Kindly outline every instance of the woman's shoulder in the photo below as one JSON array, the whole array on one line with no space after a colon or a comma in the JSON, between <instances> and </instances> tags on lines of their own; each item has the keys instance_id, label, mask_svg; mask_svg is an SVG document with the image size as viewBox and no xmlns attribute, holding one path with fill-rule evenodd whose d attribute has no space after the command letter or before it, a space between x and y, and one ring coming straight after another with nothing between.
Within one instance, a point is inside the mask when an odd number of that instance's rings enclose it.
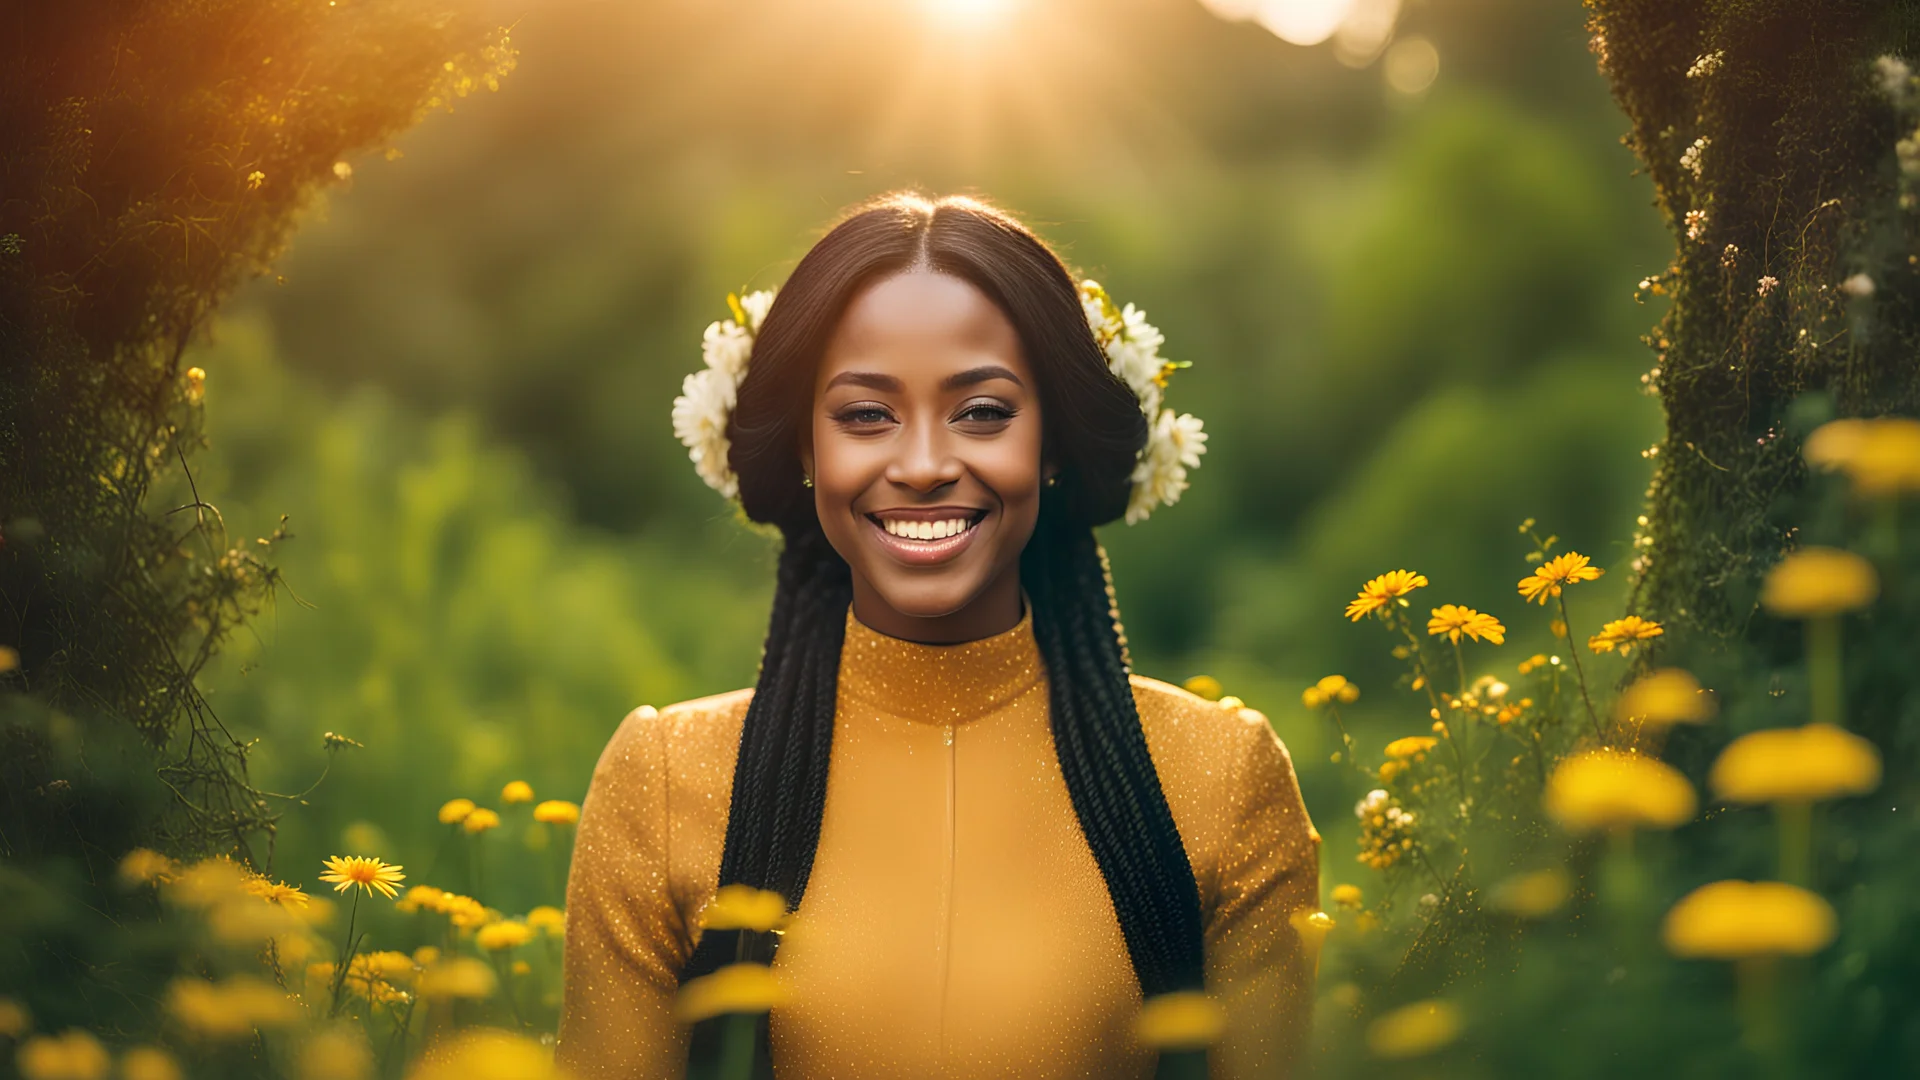
<instances>
[{"instance_id":1,"label":"woman's shoulder","mask_svg":"<svg viewBox=\"0 0 1920 1080\"><path fill-rule=\"evenodd\" d=\"M661 708L643 704L628 713L611 736L601 756L597 773L613 769L625 770L643 762L669 767L674 760L713 761L718 749L734 749L753 691L749 688L674 703Z\"/></svg>"},{"instance_id":2,"label":"woman's shoulder","mask_svg":"<svg viewBox=\"0 0 1920 1080\"><path fill-rule=\"evenodd\" d=\"M1170 742L1230 747L1242 754L1256 754L1269 749L1284 758L1286 752L1264 713L1240 704L1237 699L1209 700L1173 684L1136 674L1128 676L1137 708L1151 741L1157 734Z\"/></svg>"}]
</instances>

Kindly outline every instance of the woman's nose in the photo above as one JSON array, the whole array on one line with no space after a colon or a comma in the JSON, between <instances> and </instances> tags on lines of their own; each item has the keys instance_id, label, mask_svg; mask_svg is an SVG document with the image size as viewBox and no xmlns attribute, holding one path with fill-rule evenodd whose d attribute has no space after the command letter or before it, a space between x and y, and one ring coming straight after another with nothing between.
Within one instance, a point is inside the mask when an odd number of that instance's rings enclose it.
<instances>
[{"instance_id":1,"label":"woman's nose","mask_svg":"<svg viewBox=\"0 0 1920 1080\"><path fill-rule=\"evenodd\" d=\"M960 480L965 468L939 425L911 425L896 444L897 452L885 474L889 481L923 492L928 492Z\"/></svg>"}]
</instances>

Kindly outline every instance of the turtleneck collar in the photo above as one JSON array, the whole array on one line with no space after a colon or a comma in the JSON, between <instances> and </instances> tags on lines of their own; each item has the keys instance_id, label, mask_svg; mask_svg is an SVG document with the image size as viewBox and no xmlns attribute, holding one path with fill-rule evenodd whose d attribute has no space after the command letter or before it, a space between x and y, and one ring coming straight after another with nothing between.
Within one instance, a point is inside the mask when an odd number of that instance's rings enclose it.
<instances>
[{"instance_id":1,"label":"turtleneck collar","mask_svg":"<svg viewBox=\"0 0 1920 1080\"><path fill-rule=\"evenodd\" d=\"M1044 678L1044 666L1032 631L1032 610L1029 602L1019 622L1009 630L983 639L951 645L922 644L888 636L859 623L849 606L839 677L839 692L902 718L937 725L958 725L994 712L1030 690Z\"/></svg>"}]
</instances>

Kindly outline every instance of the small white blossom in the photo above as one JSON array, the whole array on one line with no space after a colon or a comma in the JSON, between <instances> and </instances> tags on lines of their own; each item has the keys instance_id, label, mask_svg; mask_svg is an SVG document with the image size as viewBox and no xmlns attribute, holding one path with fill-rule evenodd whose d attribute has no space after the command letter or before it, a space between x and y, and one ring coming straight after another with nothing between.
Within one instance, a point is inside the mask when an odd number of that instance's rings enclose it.
<instances>
[{"instance_id":1,"label":"small white blossom","mask_svg":"<svg viewBox=\"0 0 1920 1080\"><path fill-rule=\"evenodd\" d=\"M760 290L748 294L740 298L740 306L746 316L746 329L751 333L757 335L763 322L775 299L776 290Z\"/></svg>"},{"instance_id":2,"label":"small white blossom","mask_svg":"<svg viewBox=\"0 0 1920 1080\"><path fill-rule=\"evenodd\" d=\"M697 472L708 485L730 499L738 495L738 483L728 464L729 443L726 431L730 416L736 402L737 382L733 376L716 368L705 368L687 376L683 382L683 393L673 401L672 418L675 435L687 447Z\"/></svg>"},{"instance_id":3,"label":"small white blossom","mask_svg":"<svg viewBox=\"0 0 1920 1080\"><path fill-rule=\"evenodd\" d=\"M1722 65L1724 58L1724 50L1718 50L1697 58L1686 72L1686 77L1690 79L1706 77L1718 71Z\"/></svg>"},{"instance_id":4,"label":"small white blossom","mask_svg":"<svg viewBox=\"0 0 1920 1080\"><path fill-rule=\"evenodd\" d=\"M1133 485L1125 517L1127 524L1134 524L1150 515L1156 506L1176 503L1188 485L1188 469L1198 467L1200 455L1204 453L1206 437L1200 420L1188 414L1177 416L1170 410L1163 410L1150 430L1147 443L1131 477Z\"/></svg>"},{"instance_id":5,"label":"small white blossom","mask_svg":"<svg viewBox=\"0 0 1920 1080\"><path fill-rule=\"evenodd\" d=\"M1708 213L1704 210L1696 209L1687 211L1685 217L1686 235L1689 240L1698 241L1704 236L1708 221Z\"/></svg>"},{"instance_id":6,"label":"small white blossom","mask_svg":"<svg viewBox=\"0 0 1920 1080\"><path fill-rule=\"evenodd\" d=\"M1702 177L1703 171L1702 156L1706 148L1711 145L1711 139L1706 136L1700 136L1682 153L1679 164L1697 179Z\"/></svg>"},{"instance_id":7,"label":"small white blossom","mask_svg":"<svg viewBox=\"0 0 1920 1080\"><path fill-rule=\"evenodd\" d=\"M1769 295L1779 284L1778 278L1769 275L1759 277L1757 284L1757 295L1764 298Z\"/></svg>"},{"instance_id":8,"label":"small white blossom","mask_svg":"<svg viewBox=\"0 0 1920 1080\"><path fill-rule=\"evenodd\" d=\"M707 367L737 380L745 373L754 340L749 332L731 320L710 323L703 334L702 355Z\"/></svg>"},{"instance_id":9,"label":"small white blossom","mask_svg":"<svg viewBox=\"0 0 1920 1080\"><path fill-rule=\"evenodd\" d=\"M1876 285L1873 278L1865 272L1858 272L1845 279L1839 288L1853 298L1862 299L1873 296L1876 290Z\"/></svg>"},{"instance_id":10,"label":"small white blossom","mask_svg":"<svg viewBox=\"0 0 1920 1080\"><path fill-rule=\"evenodd\" d=\"M1875 74L1882 92L1897 103L1903 103L1911 92L1913 73L1908 64L1896 56L1889 54L1878 57L1874 63Z\"/></svg>"}]
</instances>

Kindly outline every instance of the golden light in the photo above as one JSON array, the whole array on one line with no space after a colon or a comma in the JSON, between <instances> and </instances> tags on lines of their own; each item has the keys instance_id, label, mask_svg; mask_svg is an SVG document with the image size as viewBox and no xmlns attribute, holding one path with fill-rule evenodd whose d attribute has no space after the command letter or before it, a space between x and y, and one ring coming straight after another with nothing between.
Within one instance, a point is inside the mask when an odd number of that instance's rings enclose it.
<instances>
[{"instance_id":1,"label":"golden light","mask_svg":"<svg viewBox=\"0 0 1920 1080\"><path fill-rule=\"evenodd\" d=\"M1434 82L1439 72L1440 58L1437 48L1425 37L1415 36L1397 41L1386 51L1384 59L1385 78L1389 86L1397 92L1411 97L1424 93Z\"/></svg>"},{"instance_id":2,"label":"golden light","mask_svg":"<svg viewBox=\"0 0 1920 1080\"><path fill-rule=\"evenodd\" d=\"M930 16L943 23L971 26L983 26L997 21L1009 15L1019 0L920 0L920 4Z\"/></svg>"},{"instance_id":3,"label":"golden light","mask_svg":"<svg viewBox=\"0 0 1920 1080\"><path fill-rule=\"evenodd\" d=\"M1282 39L1296 45L1307 46L1317 45L1332 36L1346 19L1353 6L1353 0L1263 0L1253 15L1257 22Z\"/></svg>"}]
</instances>

